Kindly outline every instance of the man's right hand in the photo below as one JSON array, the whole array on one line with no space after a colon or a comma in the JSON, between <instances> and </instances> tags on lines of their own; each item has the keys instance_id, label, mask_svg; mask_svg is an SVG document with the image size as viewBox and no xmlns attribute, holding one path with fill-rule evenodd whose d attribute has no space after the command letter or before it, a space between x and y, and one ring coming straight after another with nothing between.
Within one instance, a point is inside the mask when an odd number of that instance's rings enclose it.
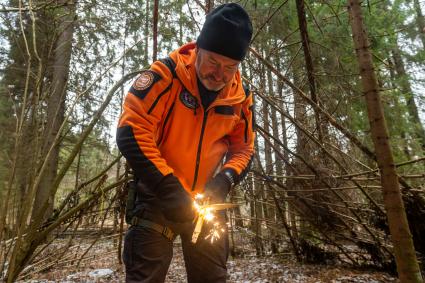
<instances>
[{"instance_id":1,"label":"man's right hand","mask_svg":"<svg viewBox=\"0 0 425 283\"><path fill-rule=\"evenodd\" d=\"M166 219L175 222L187 222L192 221L195 217L195 211L193 205L193 201L191 197L185 190L177 178L173 175L169 174L162 179L155 190L156 196L160 200L161 206L160 208L164 215Z\"/></svg>"}]
</instances>

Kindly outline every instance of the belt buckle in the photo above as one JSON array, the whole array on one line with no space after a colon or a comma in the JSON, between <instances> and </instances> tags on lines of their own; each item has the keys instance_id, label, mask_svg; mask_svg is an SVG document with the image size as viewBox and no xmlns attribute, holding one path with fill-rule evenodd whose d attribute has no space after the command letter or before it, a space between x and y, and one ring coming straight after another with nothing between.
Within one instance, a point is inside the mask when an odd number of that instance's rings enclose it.
<instances>
[{"instance_id":1,"label":"belt buckle","mask_svg":"<svg viewBox=\"0 0 425 283\"><path fill-rule=\"evenodd\" d=\"M164 227L162 232L162 236L163 235L170 240L172 240L174 236L174 234L172 230L165 226Z\"/></svg>"}]
</instances>

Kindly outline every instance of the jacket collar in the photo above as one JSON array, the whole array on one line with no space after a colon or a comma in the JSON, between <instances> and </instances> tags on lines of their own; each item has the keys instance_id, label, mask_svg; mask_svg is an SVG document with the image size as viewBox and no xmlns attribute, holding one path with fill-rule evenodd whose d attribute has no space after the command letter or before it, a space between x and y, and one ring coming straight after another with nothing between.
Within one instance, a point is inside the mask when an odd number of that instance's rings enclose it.
<instances>
[{"instance_id":1,"label":"jacket collar","mask_svg":"<svg viewBox=\"0 0 425 283\"><path fill-rule=\"evenodd\" d=\"M197 83L197 77L195 68L196 54L196 45L195 41L184 45L171 53L170 56L176 64L176 72L177 76L187 90L200 99ZM231 82L224 87L219 93L216 99L209 107L210 108L219 105L231 105L240 103L245 100L245 93L242 86L240 72L238 70Z\"/></svg>"}]
</instances>

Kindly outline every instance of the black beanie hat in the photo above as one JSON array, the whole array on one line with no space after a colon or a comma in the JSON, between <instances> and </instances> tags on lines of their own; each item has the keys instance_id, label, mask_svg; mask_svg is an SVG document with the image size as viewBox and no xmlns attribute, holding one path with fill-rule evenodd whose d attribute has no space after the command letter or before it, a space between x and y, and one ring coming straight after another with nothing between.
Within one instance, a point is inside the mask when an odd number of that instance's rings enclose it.
<instances>
[{"instance_id":1,"label":"black beanie hat","mask_svg":"<svg viewBox=\"0 0 425 283\"><path fill-rule=\"evenodd\" d=\"M252 34L252 25L249 17L246 11L239 4L233 3L227 3L219 6L208 14L200 34L197 40L197 46L199 47L239 61L243 60L247 52Z\"/></svg>"}]
</instances>

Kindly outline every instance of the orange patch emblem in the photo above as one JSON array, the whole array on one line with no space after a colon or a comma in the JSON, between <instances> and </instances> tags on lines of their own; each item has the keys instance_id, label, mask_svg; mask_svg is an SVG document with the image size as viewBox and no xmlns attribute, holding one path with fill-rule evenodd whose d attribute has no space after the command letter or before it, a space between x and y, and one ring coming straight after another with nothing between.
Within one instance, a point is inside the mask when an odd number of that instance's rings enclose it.
<instances>
[{"instance_id":1,"label":"orange patch emblem","mask_svg":"<svg viewBox=\"0 0 425 283\"><path fill-rule=\"evenodd\" d=\"M134 83L133 87L137 90L144 90L148 88L152 85L154 78L153 74L150 72L146 71L142 73L141 74Z\"/></svg>"}]
</instances>

